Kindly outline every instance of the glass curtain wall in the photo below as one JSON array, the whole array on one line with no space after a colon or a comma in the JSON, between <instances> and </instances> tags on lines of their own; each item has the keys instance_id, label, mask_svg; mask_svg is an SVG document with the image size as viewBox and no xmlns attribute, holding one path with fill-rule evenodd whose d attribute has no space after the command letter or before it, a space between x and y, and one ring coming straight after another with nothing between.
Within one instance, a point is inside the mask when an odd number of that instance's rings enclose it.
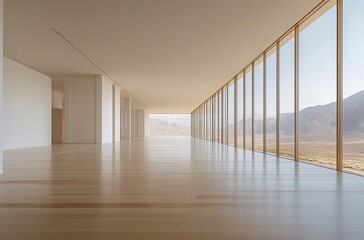
<instances>
[{"instance_id":1,"label":"glass curtain wall","mask_svg":"<svg viewBox=\"0 0 364 240\"><path fill-rule=\"evenodd\" d=\"M332 0L323 2L303 20L298 23L259 56L266 56L265 61L258 57L235 76L236 81L225 85L210 99L195 110L192 115L193 127L191 134L202 139L206 138L226 144L234 144L234 136L237 136L237 146L250 150L264 151L263 147L265 144L267 153L299 160L309 161L323 165L360 173L364 173L364 113L363 109L364 97L364 32L361 27L364 20L364 0L338 0L342 5ZM342 22L343 32L337 32L337 24ZM336 74L342 70L342 76ZM343 135L338 130L342 127ZM342 145L337 140L344 140ZM264 92L264 75L266 87ZM341 109L339 102L344 104ZM341 149L344 154L341 159Z\"/></svg>"}]
</instances>

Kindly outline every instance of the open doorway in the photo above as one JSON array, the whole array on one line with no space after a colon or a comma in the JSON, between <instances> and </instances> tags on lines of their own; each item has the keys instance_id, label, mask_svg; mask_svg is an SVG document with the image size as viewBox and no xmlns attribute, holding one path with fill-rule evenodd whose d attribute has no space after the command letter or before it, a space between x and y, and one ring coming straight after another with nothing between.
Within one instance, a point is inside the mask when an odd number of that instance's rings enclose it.
<instances>
[{"instance_id":1,"label":"open doorway","mask_svg":"<svg viewBox=\"0 0 364 240\"><path fill-rule=\"evenodd\" d=\"M150 136L190 136L191 134L191 123L190 114L150 114Z\"/></svg>"}]
</instances>

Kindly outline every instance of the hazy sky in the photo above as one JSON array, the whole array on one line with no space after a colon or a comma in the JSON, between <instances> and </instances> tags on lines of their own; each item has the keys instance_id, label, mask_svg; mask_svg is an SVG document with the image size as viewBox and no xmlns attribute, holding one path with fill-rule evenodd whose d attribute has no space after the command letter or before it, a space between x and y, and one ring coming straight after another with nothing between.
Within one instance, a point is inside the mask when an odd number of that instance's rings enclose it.
<instances>
[{"instance_id":1,"label":"hazy sky","mask_svg":"<svg viewBox=\"0 0 364 240\"><path fill-rule=\"evenodd\" d=\"M305 28L300 30L299 48L299 79L300 83L299 88L299 106L300 110L312 106L329 104L336 101L336 5L326 12ZM364 90L364 32L361 25L364 21L364 0L344 0L344 98ZM280 87L281 113L293 112L294 106L294 39L291 39L280 48ZM267 57L267 112L268 116L275 115L275 95L275 54ZM260 63L255 70L255 106L256 118L260 118L262 113L262 103L263 99L262 94L262 68ZM251 72L247 76L247 98L251 97ZM247 101L247 106L246 110L249 119L251 113L251 101Z\"/></svg>"}]
</instances>

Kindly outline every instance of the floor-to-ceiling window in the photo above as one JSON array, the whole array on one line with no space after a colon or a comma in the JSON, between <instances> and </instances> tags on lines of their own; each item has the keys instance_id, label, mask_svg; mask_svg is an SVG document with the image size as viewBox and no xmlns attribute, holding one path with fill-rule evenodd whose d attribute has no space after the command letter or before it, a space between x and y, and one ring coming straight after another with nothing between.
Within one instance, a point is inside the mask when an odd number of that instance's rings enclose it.
<instances>
[{"instance_id":1,"label":"floor-to-ceiling window","mask_svg":"<svg viewBox=\"0 0 364 240\"><path fill-rule=\"evenodd\" d=\"M221 89L218 91L219 101L218 105L219 107L218 119L219 123L219 133L218 131L219 141L221 143L223 143L223 115L222 117L223 111L223 100L222 102L223 96L222 89Z\"/></svg>"},{"instance_id":2,"label":"floor-to-ceiling window","mask_svg":"<svg viewBox=\"0 0 364 240\"><path fill-rule=\"evenodd\" d=\"M234 80L233 80L229 82L228 86L227 95L228 93L227 101L228 99L227 110L227 115L228 119L227 122L227 126L228 144L230 145L234 145L234 130L235 132L234 123L235 122L234 115L234 107L235 109L234 100L235 97L234 92L234 86L235 88Z\"/></svg>"},{"instance_id":3,"label":"floor-to-ceiling window","mask_svg":"<svg viewBox=\"0 0 364 240\"><path fill-rule=\"evenodd\" d=\"M223 142L224 144L228 144L228 87L229 86L225 85L224 86L222 89L223 92L222 97L223 95L222 104L222 110L223 128L223 138L222 136Z\"/></svg>"},{"instance_id":4,"label":"floor-to-ceiling window","mask_svg":"<svg viewBox=\"0 0 364 240\"><path fill-rule=\"evenodd\" d=\"M253 68L249 67L246 70L245 83L245 87L246 87L245 91L246 97L246 116L245 123L246 121L245 131L246 137L245 135L246 141L246 147L247 149L251 149L253 148L252 143L252 113L253 115L252 106L252 69Z\"/></svg>"},{"instance_id":5,"label":"floor-to-ceiling window","mask_svg":"<svg viewBox=\"0 0 364 240\"><path fill-rule=\"evenodd\" d=\"M277 105L276 96L276 84L277 80L276 75L276 67L277 69L276 60L276 48L275 46L267 52L266 57L266 90L267 88L266 95L266 133L266 152L276 154L276 124L277 120L276 115L276 103Z\"/></svg>"},{"instance_id":6,"label":"floor-to-ceiling window","mask_svg":"<svg viewBox=\"0 0 364 240\"><path fill-rule=\"evenodd\" d=\"M325 165L336 167L336 60L336 6L326 5L325 8L313 15L302 24L300 25L299 42L299 159L316 162Z\"/></svg>"},{"instance_id":7,"label":"floor-to-ceiling window","mask_svg":"<svg viewBox=\"0 0 364 240\"><path fill-rule=\"evenodd\" d=\"M280 64L279 62L280 70L280 135L280 155L285 157L292 158L294 157L294 55L294 36L293 31L281 41L280 52Z\"/></svg>"},{"instance_id":8,"label":"floor-to-ceiling window","mask_svg":"<svg viewBox=\"0 0 364 240\"><path fill-rule=\"evenodd\" d=\"M211 140L211 132L212 134L211 128L212 130L211 125L212 121L211 114L211 98L209 98L206 102L206 138L207 140Z\"/></svg>"},{"instance_id":9,"label":"floor-to-ceiling window","mask_svg":"<svg viewBox=\"0 0 364 240\"><path fill-rule=\"evenodd\" d=\"M261 57L255 62L254 69L254 121L253 125L254 127L254 138L255 138L254 142L255 146L254 147L256 151L263 151L263 58Z\"/></svg>"},{"instance_id":10,"label":"floor-to-ceiling window","mask_svg":"<svg viewBox=\"0 0 364 240\"><path fill-rule=\"evenodd\" d=\"M214 119L215 117L214 125L215 133L215 137L214 141L218 142L219 140L219 122L220 122L219 115L219 94L217 93L215 93L214 102L215 100L214 107Z\"/></svg>"},{"instance_id":11,"label":"floor-to-ceiling window","mask_svg":"<svg viewBox=\"0 0 364 240\"><path fill-rule=\"evenodd\" d=\"M240 74L237 79L238 79L236 84L237 90L236 89L237 95L236 97L237 101L237 108L236 106L237 112L237 146L242 147L243 147L243 130L244 132L243 125L243 76L244 75Z\"/></svg>"},{"instance_id":12,"label":"floor-to-ceiling window","mask_svg":"<svg viewBox=\"0 0 364 240\"><path fill-rule=\"evenodd\" d=\"M344 169L353 171L364 172L364 33L363 29L364 15L364 0L343 0L343 51L344 55L343 62L343 130L344 134L343 139L343 163Z\"/></svg>"},{"instance_id":13,"label":"floor-to-ceiling window","mask_svg":"<svg viewBox=\"0 0 364 240\"><path fill-rule=\"evenodd\" d=\"M212 107L218 115L215 125L219 126L216 135L222 143L233 144L235 133L237 137L237 146L252 150L263 151L265 138L266 152L298 160L309 161L341 169L341 159L340 150L343 150L343 169L364 173L364 113L362 105L364 104L364 43L364 32L361 27L364 17L364 1L358 0L340 0L344 8L334 0L323 1L314 11L313 11L293 27L266 50L244 68L236 78L235 84L231 81L219 90L216 100L218 104ZM196 122L196 131L202 139L205 133L201 134L210 123L206 120L205 111L212 111L209 103L205 103L197 109L194 117ZM343 16L343 34L341 35L341 19L337 16ZM336 73L340 73L343 68L343 78ZM340 101L343 100L343 108L340 107ZM339 133L342 125L343 136ZM339 144L343 139L343 149ZM344 43L341 49L341 36ZM344 13L338 15L342 8ZM343 80L343 87L341 88L341 80ZM341 89L344 97L341 99ZM266 134L264 139L264 129Z\"/></svg>"}]
</instances>

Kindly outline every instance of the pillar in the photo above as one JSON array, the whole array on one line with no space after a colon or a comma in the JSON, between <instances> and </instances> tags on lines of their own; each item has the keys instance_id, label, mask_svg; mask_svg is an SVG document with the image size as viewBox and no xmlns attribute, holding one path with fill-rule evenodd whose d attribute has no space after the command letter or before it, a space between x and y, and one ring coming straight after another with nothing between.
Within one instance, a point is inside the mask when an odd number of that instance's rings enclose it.
<instances>
[{"instance_id":1,"label":"pillar","mask_svg":"<svg viewBox=\"0 0 364 240\"><path fill-rule=\"evenodd\" d=\"M126 97L125 99L124 97L124 137L128 139L131 138L131 115L132 117L131 108L131 101L132 101L130 97Z\"/></svg>"}]
</instances>

